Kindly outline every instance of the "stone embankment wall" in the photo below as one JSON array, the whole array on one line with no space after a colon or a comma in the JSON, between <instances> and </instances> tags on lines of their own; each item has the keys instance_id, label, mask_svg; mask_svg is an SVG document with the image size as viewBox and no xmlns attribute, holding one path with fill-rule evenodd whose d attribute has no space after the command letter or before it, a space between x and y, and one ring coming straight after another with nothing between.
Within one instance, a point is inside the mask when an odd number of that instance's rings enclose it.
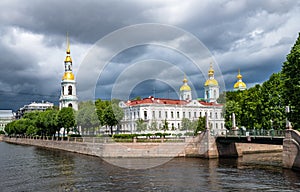
<instances>
[{"instance_id":1,"label":"stone embankment wall","mask_svg":"<svg viewBox=\"0 0 300 192\"><path fill-rule=\"evenodd\" d=\"M4 140L3 139L5 135L0 134L0 142Z\"/></svg>"},{"instance_id":2,"label":"stone embankment wall","mask_svg":"<svg viewBox=\"0 0 300 192\"><path fill-rule=\"evenodd\" d=\"M285 168L300 169L300 132L295 130L289 129L287 129L286 132L285 138L283 141L283 165Z\"/></svg>"},{"instance_id":3,"label":"stone embankment wall","mask_svg":"<svg viewBox=\"0 0 300 192\"><path fill-rule=\"evenodd\" d=\"M192 157L215 158L219 158L219 152L217 146L215 137L208 132L203 132L196 137L185 138L183 142L166 142L164 141L156 143L141 143L137 142L127 143L117 143L101 138L87 138L70 141L59 141L51 139L15 138L3 137L4 142L19 144L30 145L49 148L62 150L84 154L107 158L130 157ZM234 144L240 156L244 153L267 152L281 151L283 146L278 146L257 144Z\"/></svg>"}]
</instances>

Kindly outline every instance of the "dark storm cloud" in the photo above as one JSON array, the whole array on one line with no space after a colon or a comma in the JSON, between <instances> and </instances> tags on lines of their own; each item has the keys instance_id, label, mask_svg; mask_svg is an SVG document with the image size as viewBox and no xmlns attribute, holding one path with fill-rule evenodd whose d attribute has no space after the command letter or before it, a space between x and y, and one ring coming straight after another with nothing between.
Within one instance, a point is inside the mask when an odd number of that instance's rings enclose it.
<instances>
[{"instance_id":1,"label":"dark storm cloud","mask_svg":"<svg viewBox=\"0 0 300 192\"><path fill-rule=\"evenodd\" d=\"M47 100L54 101L58 100L65 53L66 33L69 32L71 44L71 55L73 59L75 75L81 62L95 42L114 31L129 25L145 23L160 23L179 27L196 36L212 53L223 74L227 89L231 89L236 79L237 70L240 68L245 82L252 85L267 80L272 73L280 71L282 63L288 53L296 38L299 30L300 6L298 1L205 1L194 0L190 1L142 1L136 0L124 1L64 0L43 1L33 0L24 1L18 0L1 0L0 5L0 89L0 108L10 107L15 109L32 100ZM130 64L149 59L163 60L178 65L189 77L189 83L197 89L197 94L201 95L208 68L201 73L195 69L189 60L179 53L171 49L157 46L139 46L124 51L112 59L105 72L99 79L99 96L108 98L115 79ZM156 36L164 36L165 41L174 41L174 47L181 47L193 54L201 54L194 51L194 45L187 41L182 41L181 37L169 36L161 31L157 30L151 35ZM150 93L145 87L152 86L153 81L145 81L144 85L139 85L133 91L133 95L141 95L145 92ZM112 50L114 46L124 43L129 38L125 36L116 43L106 46L103 50L103 54ZM182 77L174 79L180 87ZM92 68L87 74L95 75ZM157 85L158 89L165 86ZM136 40L142 37L135 36Z\"/></svg>"}]
</instances>

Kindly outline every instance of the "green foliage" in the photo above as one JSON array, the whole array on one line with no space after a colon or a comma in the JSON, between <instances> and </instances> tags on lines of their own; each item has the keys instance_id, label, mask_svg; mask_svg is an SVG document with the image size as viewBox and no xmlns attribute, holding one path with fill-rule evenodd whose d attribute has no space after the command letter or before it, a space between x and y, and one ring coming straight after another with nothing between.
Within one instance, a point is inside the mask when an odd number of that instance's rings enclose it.
<instances>
[{"instance_id":1,"label":"green foliage","mask_svg":"<svg viewBox=\"0 0 300 192\"><path fill-rule=\"evenodd\" d=\"M150 130L154 131L158 130L158 124L156 120L152 120L151 124L150 125Z\"/></svg>"},{"instance_id":2,"label":"green foliage","mask_svg":"<svg viewBox=\"0 0 300 192\"><path fill-rule=\"evenodd\" d=\"M100 121L100 125L105 125L104 116L103 118L104 112L104 111L110 104L110 102L108 101L103 101L100 99L99 99L95 101L96 112L99 120Z\"/></svg>"},{"instance_id":3,"label":"green foliage","mask_svg":"<svg viewBox=\"0 0 300 192\"><path fill-rule=\"evenodd\" d=\"M191 130L192 128L191 129L192 125L192 122L187 118L182 118L181 125L181 130Z\"/></svg>"},{"instance_id":4,"label":"green foliage","mask_svg":"<svg viewBox=\"0 0 300 192\"><path fill-rule=\"evenodd\" d=\"M0 130L0 135L3 134L4 134L6 133L2 130Z\"/></svg>"},{"instance_id":5,"label":"green foliage","mask_svg":"<svg viewBox=\"0 0 300 192\"><path fill-rule=\"evenodd\" d=\"M283 99L284 105L289 106L290 106L291 110L288 114L287 117L292 123L293 127L296 129L300 129L300 75L299 77L300 71L300 32L299 35L296 41L289 54L287 55L286 60L283 64L282 70L283 92Z\"/></svg>"},{"instance_id":6,"label":"green foliage","mask_svg":"<svg viewBox=\"0 0 300 192\"><path fill-rule=\"evenodd\" d=\"M168 125L169 124L165 118L164 123L162 129L164 131L165 131L169 130Z\"/></svg>"},{"instance_id":7,"label":"green foliage","mask_svg":"<svg viewBox=\"0 0 300 192\"><path fill-rule=\"evenodd\" d=\"M276 129L284 129L285 114L284 112L285 108L283 104L283 83L281 79L281 73L275 73L265 82L261 85L257 85L247 90L242 91L238 91L226 92L226 103L224 104L223 113L225 116L225 125L229 130L232 126L232 114L235 113L236 121L236 125L239 127L244 126L251 129L255 128L260 129L260 128L269 129L271 128L271 122L273 122L273 127Z\"/></svg>"},{"instance_id":8,"label":"green foliage","mask_svg":"<svg viewBox=\"0 0 300 192\"><path fill-rule=\"evenodd\" d=\"M58 121L58 126L62 128L64 128L64 134L65 136L65 131L67 131L67 134L75 125L75 117L74 110L72 108L68 107L64 108L63 108L59 111L57 119Z\"/></svg>"},{"instance_id":9,"label":"green foliage","mask_svg":"<svg viewBox=\"0 0 300 192\"><path fill-rule=\"evenodd\" d=\"M124 116L124 113L122 109L116 104L113 103L109 105L104 109L102 117L103 119L104 125L106 125L110 127L111 131L111 135L113 135L113 126L114 126L118 125L121 120Z\"/></svg>"},{"instance_id":10,"label":"green foliage","mask_svg":"<svg viewBox=\"0 0 300 192\"><path fill-rule=\"evenodd\" d=\"M96 108L92 101L89 101L85 102L81 102L79 105L79 109L77 113L76 114L77 125L80 126L81 126L82 129L94 129L100 126L100 122L97 113Z\"/></svg>"},{"instance_id":11,"label":"green foliage","mask_svg":"<svg viewBox=\"0 0 300 192\"><path fill-rule=\"evenodd\" d=\"M138 132L143 131L145 131L147 129L147 125L144 121L143 119L139 118L136 122L136 127L137 125L136 129Z\"/></svg>"},{"instance_id":12,"label":"green foliage","mask_svg":"<svg viewBox=\"0 0 300 192\"><path fill-rule=\"evenodd\" d=\"M207 128L205 127L206 121L206 117L200 117L199 117L197 122L196 120L196 124L197 124L195 129L194 130L194 134L195 136L198 132L203 131Z\"/></svg>"}]
</instances>

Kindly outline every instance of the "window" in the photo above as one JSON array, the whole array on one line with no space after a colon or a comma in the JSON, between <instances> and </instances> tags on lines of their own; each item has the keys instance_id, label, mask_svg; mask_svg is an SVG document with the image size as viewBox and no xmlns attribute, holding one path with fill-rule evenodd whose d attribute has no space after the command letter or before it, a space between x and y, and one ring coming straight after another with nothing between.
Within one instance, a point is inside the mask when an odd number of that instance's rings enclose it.
<instances>
[{"instance_id":1,"label":"window","mask_svg":"<svg viewBox=\"0 0 300 192\"><path fill-rule=\"evenodd\" d=\"M171 112L171 116L172 120L174 118L174 114L172 110Z\"/></svg>"},{"instance_id":2,"label":"window","mask_svg":"<svg viewBox=\"0 0 300 192\"><path fill-rule=\"evenodd\" d=\"M196 112L194 112L194 116L196 119L197 115Z\"/></svg>"},{"instance_id":3,"label":"window","mask_svg":"<svg viewBox=\"0 0 300 192\"><path fill-rule=\"evenodd\" d=\"M161 118L161 111L159 111L159 118Z\"/></svg>"},{"instance_id":4,"label":"window","mask_svg":"<svg viewBox=\"0 0 300 192\"><path fill-rule=\"evenodd\" d=\"M147 120L147 111L144 111L144 120Z\"/></svg>"},{"instance_id":5,"label":"window","mask_svg":"<svg viewBox=\"0 0 300 192\"><path fill-rule=\"evenodd\" d=\"M68 89L68 95L72 95L72 86L69 86Z\"/></svg>"},{"instance_id":6,"label":"window","mask_svg":"<svg viewBox=\"0 0 300 192\"><path fill-rule=\"evenodd\" d=\"M191 112L189 112L189 118L191 118Z\"/></svg>"},{"instance_id":7,"label":"window","mask_svg":"<svg viewBox=\"0 0 300 192\"><path fill-rule=\"evenodd\" d=\"M152 118L155 118L155 111L152 111Z\"/></svg>"},{"instance_id":8,"label":"window","mask_svg":"<svg viewBox=\"0 0 300 192\"><path fill-rule=\"evenodd\" d=\"M165 113L165 117L167 120L168 117L167 110Z\"/></svg>"},{"instance_id":9,"label":"window","mask_svg":"<svg viewBox=\"0 0 300 192\"><path fill-rule=\"evenodd\" d=\"M199 113L200 117L202 117L202 112Z\"/></svg>"},{"instance_id":10,"label":"window","mask_svg":"<svg viewBox=\"0 0 300 192\"><path fill-rule=\"evenodd\" d=\"M68 107L71 107L72 109L72 103L70 103L69 102Z\"/></svg>"},{"instance_id":11,"label":"window","mask_svg":"<svg viewBox=\"0 0 300 192\"><path fill-rule=\"evenodd\" d=\"M179 112L177 112L177 118L180 118Z\"/></svg>"},{"instance_id":12,"label":"window","mask_svg":"<svg viewBox=\"0 0 300 192\"><path fill-rule=\"evenodd\" d=\"M185 112L183 112L183 118L185 118Z\"/></svg>"},{"instance_id":13,"label":"window","mask_svg":"<svg viewBox=\"0 0 300 192\"><path fill-rule=\"evenodd\" d=\"M66 94L65 93L64 86L62 86L62 95Z\"/></svg>"},{"instance_id":14,"label":"window","mask_svg":"<svg viewBox=\"0 0 300 192\"><path fill-rule=\"evenodd\" d=\"M215 119L218 119L218 115L216 111L215 115Z\"/></svg>"},{"instance_id":15,"label":"window","mask_svg":"<svg viewBox=\"0 0 300 192\"><path fill-rule=\"evenodd\" d=\"M212 112L210 112L210 118L212 118Z\"/></svg>"}]
</instances>

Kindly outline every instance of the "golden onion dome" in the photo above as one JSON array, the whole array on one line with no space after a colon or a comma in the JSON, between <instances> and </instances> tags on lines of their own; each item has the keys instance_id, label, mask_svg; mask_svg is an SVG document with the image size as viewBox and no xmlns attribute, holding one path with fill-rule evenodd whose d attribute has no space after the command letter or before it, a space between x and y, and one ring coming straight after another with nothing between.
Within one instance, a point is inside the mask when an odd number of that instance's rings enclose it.
<instances>
[{"instance_id":1,"label":"golden onion dome","mask_svg":"<svg viewBox=\"0 0 300 192\"><path fill-rule=\"evenodd\" d=\"M191 91L191 90L190 86L186 85L182 85L180 88L180 91Z\"/></svg>"},{"instance_id":2,"label":"golden onion dome","mask_svg":"<svg viewBox=\"0 0 300 192\"><path fill-rule=\"evenodd\" d=\"M65 72L62 78L62 80L74 80L75 78L74 79L74 74L72 72L68 71L69 72Z\"/></svg>"},{"instance_id":3,"label":"golden onion dome","mask_svg":"<svg viewBox=\"0 0 300 192\"><path fill-rule=\"evenodd\" d=\"M237 76L238 79L242 79L242 75L239 73Z\"/></svg>"},{"instance_id":4,"label":"golden onion dome","mask_svg":"<svg viewBox=\"0 0 300 192\"><path fill-rule=\"evenodd\" d=\"M239 81L234 84L234 89L237 89L241 88L246 89L247 87L245 83L241 81Z\"/></svg>"},{"instance_id":5,"label":"golden onion dome","mask_svg":"<svg viewBox=\"0 0 300 192\"><path fill-rule=\"evenodd\" d=\"M214 75L214 71L212 67L211 67L208 72L208 74L209 76Z\"/></svg>"},{"instance_id":6,"label":"golden onion dome","mask_svg":"<svg viewBox=\"0 0 300 192\"><path fill-rule=\"evenodd\" d=\"M187 83L188 81L184 76L183 83Z\"/></svg>"},{"instance_id":7,"label":"golden onion dome","mask_svg":"<svg viewBox=\"0 0 300 192\"><path fill-rule=\"evenodd\" d=\"M204 85L207 86L218 86L218 81L215 79L208 79L205 83Z\"/></svg>"}]
</instances>

